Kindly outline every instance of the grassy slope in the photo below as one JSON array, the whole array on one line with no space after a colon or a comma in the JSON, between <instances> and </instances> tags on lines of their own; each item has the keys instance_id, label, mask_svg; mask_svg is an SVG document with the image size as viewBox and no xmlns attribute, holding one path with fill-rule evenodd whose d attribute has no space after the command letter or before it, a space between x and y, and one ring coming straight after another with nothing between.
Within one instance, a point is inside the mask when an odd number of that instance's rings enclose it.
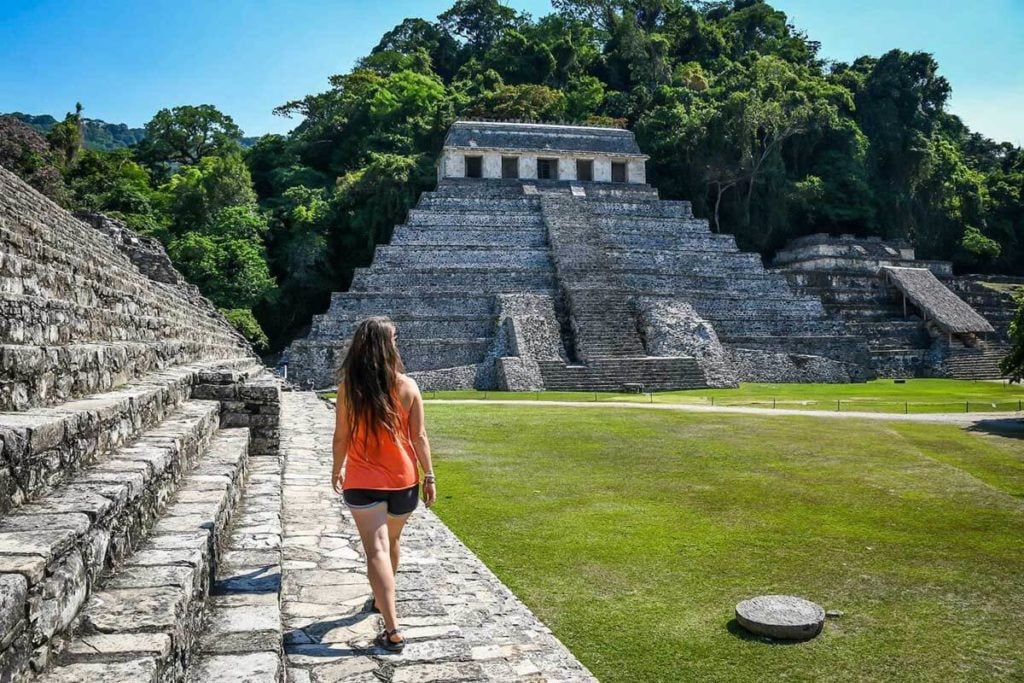
<instances>
[{"instance_id":1,"label":"grassy slope","mask_svg":"<svg viewBox=\"0 0 1024 683\"><path fill-rule=\"evenodd\" d=\"M603 681L904 680L983 680L1024 678L1019 634L1024 624L1024 553L1024 440L968 433L951 426L719 415L487 405L474 407L427 404L440 481L439 514ZM734 604L747 596L775 592L800 594L845 615L828 623L823 637L801 645L774 645L746 638L730 624Z\"/></svg>"},{"instance_id":2,"label":"grassy slope","mask_svg":"<svg viewBox=\"0 0 1024 683\"><path fill-rule=\"evenodd\" d=\"M837 398L841 403L842 410L865 410L883 412L904 412L904 402L909 402L908 411L913 413L930 412L965 412L965 401L970 401L970 411L1010 411L1019 408L1018 401L1024 400L1024 386L1001 383L932 379L917 379L896 385L891 379L858 384L745 384L735 389L698 390L663 392L653 395L653 402L710 404L713 397L715 405L744 405L771 407L775 398L777 407L816 410L835 410ZM427 392L426 398L459 398L529 400L540 398L547 400L622 401L648 402L648 395L575 392L499 392L449 391L445 392Z\"/></svg>"}]
</instances>

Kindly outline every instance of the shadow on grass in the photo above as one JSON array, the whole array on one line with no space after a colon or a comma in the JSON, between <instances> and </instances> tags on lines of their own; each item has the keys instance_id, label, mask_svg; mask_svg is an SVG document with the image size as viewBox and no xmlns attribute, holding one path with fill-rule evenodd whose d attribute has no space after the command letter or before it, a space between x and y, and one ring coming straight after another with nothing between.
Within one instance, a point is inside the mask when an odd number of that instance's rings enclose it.
<instances>
[{"instance_id":1,"label":"shadow on grass","mask_svg":"<svg viewBox=\"0 0 1024 683\"><path fill-rule=\"evenodd\" d=\"M999 419L988 419L979 421L968 428L968 431L985 433L1008 438L1024 439L1024 419L1020 418L1003 418Z\"/></svg>"},{"instance_id":2,"label":"shadow on grass","mask_svg":"<svg viewBox=\"0 0 1024 683\"><path fill-rule=\"evenodd\" d=\"M768 645L779 646L791 646L801 644L808 641L776 639L754 634L747 630L733 617L726 624L726 630L735 637L741 640L752 642L756 642Z\"/></svg>"}]
</instances>

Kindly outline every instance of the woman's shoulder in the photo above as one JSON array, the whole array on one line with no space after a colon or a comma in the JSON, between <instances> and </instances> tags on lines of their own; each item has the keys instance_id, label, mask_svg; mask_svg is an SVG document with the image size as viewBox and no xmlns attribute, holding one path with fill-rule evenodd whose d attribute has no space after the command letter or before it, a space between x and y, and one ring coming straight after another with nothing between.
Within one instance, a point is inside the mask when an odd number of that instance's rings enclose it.
<instances>
[{"instance_id":1,"label":"woman's shoulder","mask_svg":"<svg viewBox=\"0 0 1024 683\"><path fill-rule=\"evenodd\" d=\"M419 394L419 389L418 385L414 379L408 375L403 373L398 373L399 387L403 392L407 392L413 395Z\"/></svg>"}]
</instances>

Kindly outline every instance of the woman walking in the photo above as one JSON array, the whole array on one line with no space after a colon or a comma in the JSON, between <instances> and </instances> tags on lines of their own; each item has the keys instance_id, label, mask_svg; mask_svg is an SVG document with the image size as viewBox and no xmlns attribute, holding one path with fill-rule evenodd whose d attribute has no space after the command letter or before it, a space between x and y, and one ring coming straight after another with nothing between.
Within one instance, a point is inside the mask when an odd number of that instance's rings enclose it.
<instances>
[{"instance_id":1,"label":"woman walking","mask_svg":"<svg viewBox=\"0 0 1024 683\"><path fill-rule=\"evenodd\" d=\"M400 634L396 611L395 580L400 555L399 542L402 529L418 502L419 492L418 464L423 473L423 499L428 508L436 500L436 492L429 444L425 428L422 397L414 380L405 375L397 347L397 329L387 317L374 317L362 321L356 329L340 372L333 443L333 489L342 496L354 519L364 548L375 607L381 612L386 627L375 639L376 645L393 652L400 652L406 643Z\"/></svg>"}]
</instances>

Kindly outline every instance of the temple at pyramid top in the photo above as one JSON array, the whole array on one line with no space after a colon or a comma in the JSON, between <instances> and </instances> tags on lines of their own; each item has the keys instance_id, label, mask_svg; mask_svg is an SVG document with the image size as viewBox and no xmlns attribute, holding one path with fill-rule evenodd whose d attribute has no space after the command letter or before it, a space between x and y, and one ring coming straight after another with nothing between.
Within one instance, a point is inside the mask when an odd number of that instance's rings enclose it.
<instances>
[{"instance_id":1,"label":"temple at pyramid top","mask_svg":"<svg viewBox=\"0 0 1024 683\"><path fill-rule=\"evenodd\" d=\"M527 179L642 184L646 183L645 164L648 156L641 152L631 131L616 128L568 125L535 124L512 122L456 121L449 130L438 164L438 178Z\"/></svg>"}]
</instances>

